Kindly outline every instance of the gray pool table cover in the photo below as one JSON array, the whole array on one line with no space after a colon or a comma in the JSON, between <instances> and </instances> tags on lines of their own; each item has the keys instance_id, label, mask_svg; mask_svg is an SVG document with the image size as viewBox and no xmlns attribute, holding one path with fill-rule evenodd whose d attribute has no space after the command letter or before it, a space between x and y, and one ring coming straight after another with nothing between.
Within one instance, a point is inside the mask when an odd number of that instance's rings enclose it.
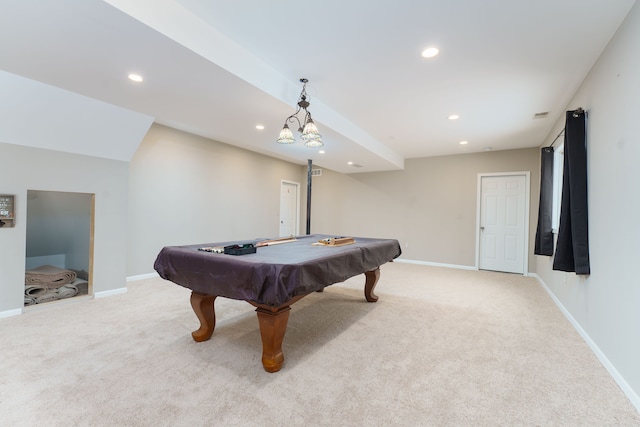
<instances>
[{"instance_id":1,"label":"gray pool table cover","mask_svg":"<svg viewBox=\"0 0 640 427\"><path fill-rule=\"evenodd\" d=\"M325 287L375 269L401 255L400 243L394 239L386 239L354 237L355 243L342 246L312 245L322 239L335 236L315 234L297 237L295 242L259 247L256 253L238 256L199 251L198 247L225 246L235 244L253 243L265 239L180 246L167 246L160 251L154 264L154 268L162 278L199 293L249 301L278 308L295 296L321 290Z\"/></svg>"}]
</instances>

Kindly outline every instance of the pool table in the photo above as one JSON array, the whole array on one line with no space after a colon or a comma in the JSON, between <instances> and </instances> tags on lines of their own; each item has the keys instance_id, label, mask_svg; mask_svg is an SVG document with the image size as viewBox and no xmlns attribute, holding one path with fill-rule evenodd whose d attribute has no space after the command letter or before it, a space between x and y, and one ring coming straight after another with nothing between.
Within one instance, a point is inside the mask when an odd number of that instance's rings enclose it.
<instances>
[{"instance_id":1,"label":"pool table","mask_svg":"<svg viewBox=\"0 0 640 427\"><path fill-rule=\"evenodd\" d=\"M364 296L368 302L375 302L378 298L373 292L379 278L381 265L398 257L401 253L400 245L396 239L385 239L353 237L350 243L342 245L327 244L334 236L315 234L293 238L287 242L259 239L251 241L210 243L194 245L164 247L157 256L154 267L161 277L191 290L191 304L201 326L191 334L196 342L206 341L212 336L215 326L214 302L217 296L246 301L256 307L263 347L262 364L267 373L280 371L284 360L282 345L292 304L313 292L319 292L330 285L364 273L365 277ZM202 250L214 247L218 248L232 245L256 245L256 252L244 255L232 255Z\"/></svg>"}]
</instances>

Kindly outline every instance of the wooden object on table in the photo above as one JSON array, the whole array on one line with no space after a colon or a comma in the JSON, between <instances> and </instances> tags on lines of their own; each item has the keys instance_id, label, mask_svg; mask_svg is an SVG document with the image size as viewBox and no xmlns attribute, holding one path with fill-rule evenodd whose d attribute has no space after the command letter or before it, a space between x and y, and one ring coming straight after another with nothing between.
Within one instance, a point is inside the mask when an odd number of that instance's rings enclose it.
<instances>
[{"instance_id":1,"label":"wooden object on table","mask_svg":"<svg viewBox=\"0 0 640 427\"><path fill-rule=\"evenodd\" d=\"M355 239L352 237L336 237L332 238L328 238L322 239L321 240L317 242L317 244L329 246L340 246L347 245L355 243Z\"/></svg>"},{"instance_id":2,"label":"wooden object on table","mask_svg":"<svg viewBox=\"0 0 640 427\"><path fill-rule=\"evenodd\" d=\"M255 246L257 247L268 246L279 244L288 243L297 241L298 240L294 237L282 237L284 238L273 239L256 242Z\"/></svg>"}]
</instances>

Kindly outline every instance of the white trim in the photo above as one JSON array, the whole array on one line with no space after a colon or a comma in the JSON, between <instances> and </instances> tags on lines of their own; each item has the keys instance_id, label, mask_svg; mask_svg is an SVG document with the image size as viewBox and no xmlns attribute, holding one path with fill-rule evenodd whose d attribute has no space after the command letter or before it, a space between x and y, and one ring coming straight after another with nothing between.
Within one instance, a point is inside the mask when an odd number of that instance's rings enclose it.
<instances>
[{"instance_id":1,"label":"white trim","mask_svg":"<svg viewBox=\"0 0 640 427\"><path fill-rule=\"evenodd\" d=\"M425 261L413 260L401 259L399 258L394 260L394 262L413 264L440 267L459 269L466 270L477 270L477 268L473 266L456 265L452 264L438 263Z\"/></svg>"},{"instance_id":2,"label":"white trim","mask_svg":"<svg viewBox=\"0 0 640 427\"><path fill-rule=\"evenodd\" d=\"M99 292L95 292L94 294L94 298L99 299L97 298L102 298L116 295L125 293L127 292L127 288L125 287L123 288L119 288L106 291Z\"/></svg>"},{"instance_id":3,"label":"white trim","mask_svg":"<svg viewBox=\"0 0 640 427\"><path fill-rule=\"evenodd\" d=\"M0 312L0 319L22 314L28 311L43 309L52 306L49 304L38 304L27 306L22 309L8 310L9 311ZM94 293L93 298L97 299L126 293L128 291L126 287L106 291ZM63 299L55 301L55 305L76 303L82 300L86 300L90 298L90 295L79 295L72 298ZM157 276L157 274L150 274L144 276ZM137 278L141 276L133 276Z\"/></svg>"},{"instance_id":4,"label":"white trim","mask_svg":"<svg viewBox=\"0 0 640 427\"><path fill-rule=\"evenodd\" d=\"M543 280L535 273L530 273L530 277L535 277L574 328L584 340L627 397L639 413L640 411L640 397L627 382L587 333L564 306L558 298L553 293Z\"/></svg>"},{"instance_id":5,"label":"white trim","mask_svg":"<svg viewBox=\"0 0 640 427\"><path fill-rule=\"evenodd\" d=\"M143 274L139 275L129 276L126 278L126 282L130 282L147 279L159 277L158 273L153 273Z\"/></svg>"},{"instance_id":6,"label":"white trim","mask_svg":"<svg viewBox=\"0 0 640 427\"><path fill-rule=\"evenodd\" d=\"M481 182L483 177L504 176L525 176L525 226L523 256L523 275L527 277L529 270L529 253L530 213L530 171L518 171L516 172L479 173L477 175L477 190L476 225L476 245L475 268L477 271L479 268L480 244L480 234L481 192Z\"/></svg>"},{"instance_id":7,"label":"white trim","mask_svg":"<svg viewBox=\"0 0 640 427\"><path fill-rule=\"evenodd\" d=\"M83 301L90 300L93 296L84 294L82 295L77 295L73 297L69 298L60 299L46 303L42 304L36 304L25 306L23 310L23 314L26 313L39 310L45 310L54 307L58 307L62 305L69 304L75 304L79 303Z\"/></svg>"},{"instance_id":8,"label":"white trim","mask_svg":"<svg viewBox=\"0 0 640 427\"><path fill-rule=\"evenodd\" d=\"M9 310L0 312L0 318L4 318L11 317L17 315L19 315L23 313L23 310L21 309L15 309L13 310Z\"/></svg>"}]
</instances>

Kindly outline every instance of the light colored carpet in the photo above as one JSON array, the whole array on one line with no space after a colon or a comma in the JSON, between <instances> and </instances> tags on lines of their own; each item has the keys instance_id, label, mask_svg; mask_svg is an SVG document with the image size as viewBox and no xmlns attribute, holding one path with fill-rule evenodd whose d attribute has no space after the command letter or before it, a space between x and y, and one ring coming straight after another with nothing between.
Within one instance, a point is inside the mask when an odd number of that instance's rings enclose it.
<instances>
[{"instance_id":1,"label":"light colored carpet","mask_svg":"<svg viewBox=\"0 0 640 427\"><path fill-rule=\"evenodd\" d=\"M491 272L458 270L399 263L384 264L376 291L380 298L376 304L366 303L363 296L364 275L307 297L293 305L284 344L285 362L282 371L270 375L262 369L258 323L253 307L244 302L219 298L216 302L217 325L212 340L195 344L189 333L199 325L189 303L190 291L158 278L129 283L129 293L96 300L86 299L72 303L53 302L43 308L0 321L0 426L231 426L236 425L401 426L640 426L640 416L576 332L533 278Z\"/></svg>"}]
</instances>

